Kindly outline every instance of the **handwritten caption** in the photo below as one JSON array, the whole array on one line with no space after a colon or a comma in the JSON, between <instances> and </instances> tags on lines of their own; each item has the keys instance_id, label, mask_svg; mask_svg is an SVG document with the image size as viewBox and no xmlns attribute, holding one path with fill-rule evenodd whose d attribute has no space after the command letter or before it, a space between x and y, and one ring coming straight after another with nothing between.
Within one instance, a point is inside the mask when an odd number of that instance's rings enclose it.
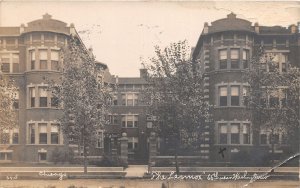
<instances>
[{"instance_id":1,"label":"handwritten caption","mask_svg":"<svg viewBox=\"0 0 300 188\"><path fill-rule=\"evenodd\" d=\"M178 175L173 171L169 174L165 175L160 172L152 172L151 175L151 180L200 180L198 181L205 180L211 181L224 180L231 180L235 181L240 180L248 180L252 181L259 180L266 180L266 179L271 176L267 174L259 174L255 173L251 175L246 171L242 172L244 173L237 172L232 174L226 175L220 175L219 172L208 173L204 172L194 175Z\"/></svg>"},{"instance_id":2,"label":"handwritten caption","mask_svg":"<svg viewBox=\"0 0 300 188\"><path fill-rule=\"evenodd\" d=\"M67 174L64 172L47 172L44 170L45 171L40 171L39 174L39 176L48 177L58 177L60 181L61 180L62 180L67 177Z\"/></svg>"},{"instance_id":3,"label":"handwritten caption","mask_svg":"<svg viewBox=\"0 0 300 188\"><path fill-rule=\"evenodd\" d=\"M17 174L13 176L6 176L6 179L9 180L17 180L18 179L18 175Z\"/></svg>"}]
</instances>

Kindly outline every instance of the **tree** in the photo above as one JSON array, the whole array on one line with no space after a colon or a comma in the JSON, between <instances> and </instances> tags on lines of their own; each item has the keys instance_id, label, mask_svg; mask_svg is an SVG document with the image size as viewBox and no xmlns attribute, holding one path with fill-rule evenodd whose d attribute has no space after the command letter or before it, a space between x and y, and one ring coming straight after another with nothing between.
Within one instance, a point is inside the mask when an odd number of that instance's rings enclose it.
<instances>
[{"instance_id":1,"label":"tree","mask_svg":"<svg viewBox=\"0 0 300 188\"><path fill-rule=\"evenodd\" d=\"M1 142L7 142L9 138L5 137L3 133L17 127L18 123L17 119L16 112L13 108L13 105L15 101L16 96L16 87L14 86L14 82L11 80L5 75L0 71L0 133L2 134L1 138Z\"/></svg>"},{"instance_id":2,"label":"tree","mask_svg":"<svg viewBox=\"0 0 300 188\"><path fill-rule=\"evenodd\" d=\"M179 173L178 160L177 159L179 148L185 147L200 146L199 142L205 126L209 122L210 116L210 105L204 100L203 81L203 77L198 69L198 65L191 61L189 53L188 54L189 49L186 41L180 41L177 43L172 43L167 47L163 49L157 46L155 48L155 52L156 56L150 59L150 63L146 64L147 73L146 80L148 81L149 85L145 92L145 96L151 100L149 107L149 113L157 117L158 123L155 129L159 133L160 137L171 140L174 144L176 168L177 175Z\"/></svg>"},{"instance_id":3,"label":"tree","mask_svg":"<svg viewBox=\"0 0 300 188\"><path fill-rule=\"evenodd\" d=\"M286 143L294 150L299 150L299 129L300 121L299 117L300 83L300 73L299 68L291 66L287 68L280 70L278 64L277 58L278 54L265 53L262 47L258 49L255 57L251 61L251 67L247 71L244 78L247 83L249 83L249 90L247 95L245 98L245 103L250 111L253 127L254 135L258 136L261 130L266 130L270 131L271 135L272 154L274 154L274 146L277 139L276 136L276 132L285 135ZM257 142L253 143L258 145L258 139L253 139Z\"/></svg>"},{"instance_id":4,"label":"tree","mask_svg":"<svg viewBox=\"0 0 300 188\"><path fill-rule=\"evenodd\" d=\"M87 158L88 154L88 149L94 146L96 137L97 130L102 129L105 122L105 117L107 110L108 100L110 96L109 93L109 88L100 82L99 82L98 77L101 72L96 66L94 57L89 53L82 43L76 36L71 36L68 47L62 51L63 65L62 77L60 79L60 85L55 84L53 80L50 88L52 91L54 98L62 104L62 116L60 119L62 129L68 139L73 141L71 142L83 148L84 162L84 173L87 173L87 168L88 162Z\"/></svg>"}]
</instances>

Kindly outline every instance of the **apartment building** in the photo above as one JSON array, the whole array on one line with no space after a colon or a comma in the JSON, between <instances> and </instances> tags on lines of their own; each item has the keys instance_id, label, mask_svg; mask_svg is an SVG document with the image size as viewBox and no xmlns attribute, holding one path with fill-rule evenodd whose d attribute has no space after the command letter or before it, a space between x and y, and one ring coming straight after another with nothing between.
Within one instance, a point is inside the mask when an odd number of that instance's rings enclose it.
<instances>
[{"instance_id":1,"label":"apartment building","mask_svg":"<svg viewBox=\"0 0 300 188\"><path fill-rule=\"evenodd\" d=\"M262 129L259 135L254 135L250 115L243 103L243 96L246 95L248 84L243 82L243 75L249 67L251 57L255 56L256 49L263 45L266 53L270 53L275 54L274 61L278 62L277 66L281 72L285 72L290 64L299 66L299 57L300 52L299 31L296 25L293 24L287 28L279 26L261 26L257 23L253 24L247 20L237 18L235 14L231 13L226 18L214 21L210 25L206 22L193 53L193 60L199 64L201 70L204 74L206 98L208 102L214 106L213 114L214 118L214 125L210 130L210 138L212 141L210 147L210 155L211 161L220 162L235 162L236 158L251 153L259 160L266 154L265 151L269 151L271 143L271 137L270 132ZM275 135L275 153L284 153L284 136L281 132ZM224 159L221 153L225 153ZM269 71L268 66L265 71Z\"/></svg>"},{"instance_id":2,"label":"apartment building","mask_svg":"<svg viewBox=\"0 0 300 188\"><path fill-rule=\"evenodd\" d=\"M19 127L13 130L2 130L1 136L8 135L9 139L0 143L0 162L26 162L28 163L51 162L54 149L67 150L65 143L64 137L57 121L60 116L61 112L55 99L47 89L48 80L57 80L60 76L60 70L62 62L60 58L59 52L61 48L67 46L70 35L78 36L73 24L68 25L61 21L52 19L51 15L45 14L42 19L36 20L29 22L26 27L23 23L20 27L0 27L0 57L1 71L15 81L15 84L18 90L14 107L17 113ZM108 72L107 65L100 63L96 63L100 66L106 68L103 73ZM99 140L99 150L103 150L101 143Z\"/></svg>"}]
</instances>

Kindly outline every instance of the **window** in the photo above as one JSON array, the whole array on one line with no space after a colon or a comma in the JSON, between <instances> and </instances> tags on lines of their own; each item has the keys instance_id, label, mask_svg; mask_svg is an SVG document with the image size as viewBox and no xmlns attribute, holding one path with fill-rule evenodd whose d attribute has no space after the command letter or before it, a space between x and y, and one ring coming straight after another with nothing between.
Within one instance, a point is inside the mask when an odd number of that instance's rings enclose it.
<instances>
[{"instance_id":1,"label":"window","mask_svg":"<svg viewBox=\"0 0 300 188\"><path fill-rule=\"evenodd\" d=\"M34 87L30 87L29 89L30 103L30 107L35 107L35 88Z\"/></svg>"},{"instance_id":2,"label":"window","mask_svg":"<svg viewBox=\"0 0 300 188\"><path fill-rule=\"evenodd\" d=\"M279 144L279 134L278 133L274 133L273 136L271 133L270 138L270 142L269 140L270 144Z\"/></svg>"},{"instance_id":3,"label":"window","mask_svg":"<svg viewBox=\"0 0 300 188\"><path fill-rule=\"evenodd\" d=\"M243 53L242 60L243 64L243 68L245 69L248 68L248 64L249 54L249 50L245 50L244 48Z\"/></svg>"},{"instance_id":4,"label":"window","mask_svg":"<svg viewBox=\"0 0 300 188\"><path fill-rule=\"evenodd\" d=\"M0 144L9 144L10 142L10 135L9 130L3 129L5 130L1 130L0 137Z\"/></svg>"},{"instance_id":5,"label":"window","mask_svg":"<svg viewBox=\"0 0 300 188\"><path fill-rule=\"evenodd\" d=\"M18 144L19 142L19 133L17 132L20 132L16 129L14 129L12 135L12 144Z\"/></svg>"},{"instance_id":6,"label":"window","mask_svg":"<svg viewBox=\"0 0 300 188\"><path fill-rule=\"evenodd\" d=\"M2 54L0 57L0 59L1 71L5 73L10 73L10 54Z\"/></svg>"},{"instance_id":7,"label":"window","mask_svg":"<svg viewBox=\"0 0 300 188\"><path fill-rule=\"evenodd\" d=\"M38 124L39 130L39 144L47 144L47 124Z\"/></svg>"},{"instance_id":8,"label":"window","mask_svg":"<svg viewBox=\"0 0 300 188\"><path fill-rule=\"evenodd\" d=\"M19 109L19 92L14 92L13 95L13 108L15 109Z\"/></svg>"},{"instance_id":9,"label":"window","mask_svg":"<svg viewBox=\"0 0 300 188\"><path fill-rule=\"evenodd\" d=\"M51 51L51 70L55 70L58 71L59 69L59 52L57 51Z\"/></svg>"},{"instance_id":10,"label":"window","mask_svg":"<svg viewBox=\"0 0 300 188\"><path fill-rule=\"evenodd\" d=\"M219 50L219 59L220 67L218 68L223 69L227 69L227 49L223 49L225 50Z\"/></svg>"},{"instance_id":11,"label":"window","mask_svg":"<svg viewBox=\"0 0 300 188\"><path fill-rule=\"evenodd\" d=\"M12 159L12 151L0 151L0 160L5 161L11 161Z\"/></svg>"},{"instance_id":12,"label":"window","mask_svg":"<svg viewBox=\"0 0 300 188\"><path fill-rule=\"evenodd\" d=\"M125 128L137 128L138 126L138 115L123 115L122 118L122 127Z\"/></svg>"},{"instance_id":13,"label":"window","mask_svg":"<svg viewBox=\"0 0 300 188\"><path fill-rule=\"evenodd\" d=\"M250 144L250 124L243 124L243 144Z\"/></svg>"},{"instance_id":14,"label":"window","mask_svg":"<svg viewBox=\"0 0 300 188\"><path fill-rule=\"evenodd\" d=\"M109 115L109 120L110 124L116 125L117 123L118 125L118 116L116 115Z\"/></svg>"},{"instance_id":15,"label":"window","mask_svg":"<svg viewBox=\"0 0 300 188\"><path fill-rule=\"evenodd\" d=\"M249 87L243 86L243 104L246 105L248 104L249 98Z\"/></svg>"},{"instance_id":16,"label":"window","mask_svg":"<svg viewBox=\"0 0 300 188\"><path fill-rule=\"evenodd\" d=\"M127 103L126 101L127 106L133 106L133 94L127 94Z\"/></svg>"},{"instance_id":17,"label":"window","mask_svg":"<svg viewBox=\"0 0 300 188\"><path fill-rule=\"evenodd\" d=\"M287 71L288 55L284 53L269 53L271 58L270 61L271 59L271 61L268 66L268 71L271 72L275 72L273 71L278 70L280 72L285 72Z\"/></svg>"},{"instance_id":18,"label":"window","mask_svg":"<svg viewBox=\"0 0 300 188\"><path fill-rule=\"evenodd\" d=\"M271 92L271 93L269 97L269 107L274 108L274 107L278 107L279 105L279 93L278 91L275 91Z\"/></svg>"},{"instance_id":19,"label":"window","mask_svg":"<svg viewBox=\"0 0 300 188\"><path fill-rule=\"evenodd\" d=\"M239 67L239 50L237 49L231 49L231 69L238 69Z\"/></svg>"},{"instance_id":20,"label":"window","mask_svg":"<svg viewBox=\"0 0 300 188\"><path fill-rule=\"evenodd\" d=\"M128 94L122 94L122 105L127 106L134 106L138 105L138 94L130 93L126 93Z\"/></svg>"},{"instance_id":21,"label":"window","mask_svg":"<svg viewBox=\"0 0 300 188\"><path fill-rule=\"evenodd\" d=\"M51 144L59 144L59 128L58 124L51 124Z\"/></svg>"},{"instance_id":22,"label":"window","mask_svg":"<svg viewBox=\"0 0 300 188\"><path fill-rule=\"evenodd\" d=\"M231 39L234 39L234 37L233 33L225 33L223 36L223 37L225 40L229 39L233 40Z\"/></svg>"},{"instance_id":23,"label":"window","mask_svg":"<svg viewBox=\"0 0 300 188\"><path fill-rule=\"evenodd\" d=\"M36 57L35 52L33 49L31 52L30 50L30 61L31 65L29 66L31 66L31 70L34 70L35 68Z\"/></svg>"},{"instance_id":24,"label":"window","mask_svg":"<svg viewBox=\"0 0 300 188\"><path fill-rule=\"evenodd\" d=\"M262 145L266 145L267 143L267 134L265 133L261 133L260 136L260 144Z\"/></svg>"},{"instance_id":25,"label":"window","mask_svg":"<svg viewBox=\"0 0 300 188\"><path fill-rule=\"evenodd\" d=\"M18 54L14 54L12 55L12 59L13 67L12 65L13 69L13 72L19 72L19 55Z\"/></svg>"},{"instance_id":26,"label":"window","mask_svg":"<svg viewBox=\"0 0 300 188\"><path fill-rule=\"evenodd\" d=\"M30 138L29 143L31 144L35 144L35 124L29 124L29 132Z\"/></svg>"},{"instance_id":27,"label":"window","mask_svg":"<svg viewBox=\"0 0 300 188\"><path fill-rule=\"evenodd\" d=\"M40 152L38 153L39 155L39 162L45 162L47 159L47 153L45 152Z\"/></svg>"},{"instance_id":28,"label":"window","mask_svg":"<svg viewBox=\"0 0 300 188\"><path fill-rule=\"evenodd\" d=\"M240 40L246 40L246 35L242 34L238 33L240 34L237 34L237 39Z\"/></svg>"},{"instance_id":29,"label":"window","mask_svg":"<svg viewBox=\"0 0 300 188\"><path fill-rule=\"evenodd\" d=\"M231 124L231 133L230 131L231 135L231 144L239 144L240 142L240 137L239 132L240 134L239 128L240 124L236 124L235 123Z\"/></svg>"},{"instance_id":30,"label":"window","mask_svg":"<svg viewBox=\"0 0 300 188\"><path fill-rule=\"evenodd\" d=\"M136 137L128 137L128 150L134 150L138 148L138 138Z\"/></svg>"},{"instance_id":31,"label":"window","mask_svg":"<svg viewBox=\"0 0 300 188\"><path fill-rule=\"evenodd\" d=\"M96 136L97 137L96 142L96 148L103 148L104 147L103 132L101 131L97 131Z\"/></svg>"},{"instance_id":32,"label":"window","mask_svg":"<svg viewBox=\"0 0 300 188\"><path fill-rule=\"evenodd\" d=\"M219 135L220 133L219 138L219 143L221 144L225 144L229 143L227 141L227 124L219 124Z\"/></svg>"},{"instance_id":33,"label":"window","mask_svg":"<svg viewBox=\"0 0 300 188\"><path fill-rule=\"evenodd\" d=\"M40 59L40 69L43 69L44 70L48 68L47 63L47 50L41 50L39 51Z\"/></svg>"},{"instance_id":34,"label":"window","mask_svg":"<svg viewBox=\"0 0 300 188\"><path fill-rule=\"evenodd\" d=\"M220 106L227 106L227 86L221 86L223 87L219 87L219 102Z\"/></svg>"},{"instance_id":35,"label":"window","mask_svg":"<svg viewBox=\"0 0 300 188\"><path fill-rule=\"evenodd\" d=\"M53 107L58 108L59 104L59 101L57 97L51 96L51 107Z\"/></svg>"},{"instance_id":36,"label":"window","mask_svg":"<svg viewBox=\"0 0 300 188\"><path fill-rule=\"evenodd\" d=\"M239 86L231 86L231 106L239 106Z\"/></svg>"},{"instance_id":37,"label":"window","mask_svg":"<svg viewBox=\"0 0 300 188\"><path fill-rule=\"evenodd\" d=\"M39 99L40 105L39 103L40 107L47 107L47 88L45 87L39 87Z\"/></svg>"}]
</instances>

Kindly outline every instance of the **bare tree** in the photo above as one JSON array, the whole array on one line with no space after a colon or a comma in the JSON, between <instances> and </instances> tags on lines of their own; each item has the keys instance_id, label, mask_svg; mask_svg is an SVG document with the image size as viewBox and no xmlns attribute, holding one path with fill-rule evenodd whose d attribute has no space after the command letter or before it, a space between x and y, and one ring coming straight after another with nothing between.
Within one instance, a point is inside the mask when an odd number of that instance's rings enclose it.
<instances>
[{"instance_id":1,"label":"bare tree","mask_svg":"<svg viewBox=\"0 0 300 188\"><path fill-rule=\"evenodd\" d=\"M156 128L161 138L168 139L174 144L176 168L177 175L179 172L178 159L177 159L179 148L185 147L200 146L199 142L202 138L201 135L203 132L205 125L207 125L211 117L209 104L204 100L203 79L198 69L198 65L192 62L190 58L189 49L186 41L180 41L177 43L172 43L167 48L162 49L156 45L155 50L156 56L150 59L150 63L145 65L148 72L147 79L149 86L146 92L146 96L151 99L149 107L149 112L153 115L157 117L158 123Z\"/></svg>"}]
</instances>

